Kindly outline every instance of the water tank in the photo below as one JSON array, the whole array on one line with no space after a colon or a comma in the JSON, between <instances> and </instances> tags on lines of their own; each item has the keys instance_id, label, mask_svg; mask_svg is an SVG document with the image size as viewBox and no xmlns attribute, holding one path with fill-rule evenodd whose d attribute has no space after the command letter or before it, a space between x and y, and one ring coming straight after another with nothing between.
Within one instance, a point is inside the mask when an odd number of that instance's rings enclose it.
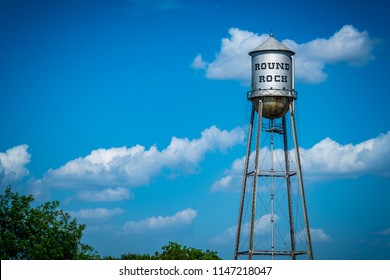
<instances>
[{"instance_id":1,"label":"water tank","mask_svg":"<svg viewBox=\"0 0 390 280\"><path fill-rule=\"evenodd\" d=\"M249 53L252 58L252 79L251 90L248 94L248 99L251 100L257 111L260 97L263 102L263 117L270 119L274 119L279 118L285 115L289 108L289 104L295 96L293 74L294 70L293 59L294 52L278 41L271 35L268 39Z\"/></svg>"}]
</instances>

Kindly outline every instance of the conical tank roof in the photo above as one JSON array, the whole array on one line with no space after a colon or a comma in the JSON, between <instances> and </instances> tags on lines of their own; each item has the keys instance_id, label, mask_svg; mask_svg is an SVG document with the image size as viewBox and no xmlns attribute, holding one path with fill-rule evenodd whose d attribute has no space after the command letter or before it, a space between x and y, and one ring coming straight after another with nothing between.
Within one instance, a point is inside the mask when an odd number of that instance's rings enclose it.
<instances>
[{"instance_id":1,"label":"conical tank roof","mask_svg":"<svg viewBox=\"0 0 390 280\"><path fill-rule=\"evenodd\" d=\"M284 51L289 52L293 55L296 53L294 52L274 38L272 34L271 33L270 38L269 38L261 44L251 51L249 53L252 57L252 55L257 52L268 51Z\"/></svg>"}]
</instances>

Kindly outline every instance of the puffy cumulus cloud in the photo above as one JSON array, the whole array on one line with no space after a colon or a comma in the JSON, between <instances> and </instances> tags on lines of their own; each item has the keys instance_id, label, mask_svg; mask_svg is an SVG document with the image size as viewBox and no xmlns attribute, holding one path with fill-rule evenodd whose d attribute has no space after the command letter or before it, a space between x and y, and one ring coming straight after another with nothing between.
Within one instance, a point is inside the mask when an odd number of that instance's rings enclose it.
<instances>
[{"instance_id":1,"label":"puffy cumulus cloud","mask_svg":"<svg viewBox=\"0 0 390 280\"><path fill-rule=\"evenodd\" d=\"M331 237L321 228L316 229L312 228L310 228L310 233L312 242L329 242L331 241ZM304 228L303 230L297 233L296 234L296 239L302 241L306 240L306 231Z\"/></svg>"},{"instance_id":2,"label":"puffy cumulus cloud","mask_svg":"<svg viewBox=\"0 0 390 280\"><path fill-rule=\"evenodd\" d=\"M202 55L201 56L200 54L196 56L194 60L191 64L191 67L195 69L206 69L206 68L208 64L203 60Z\"/></svg>"},{"instance_id":3,"label":"puffy cumulus cloud","mask_svg":"<svg viewBox=\"0 0 390 280\"><path fill-rule=\"evenodd\" d=\"M196 165L204 158L205 153L217 150L224 152L235 145L243 143L245 135L242 128L238 127L230 131L225 130L221 130L214 126L213 126L201 132L201 138L190 140L186 138L179 138L173 137L168 147L161 152L162 161L167 167L177 169L183 169L191 172Z\"/></svg>"},{"instance_id":4,"label":"puffy cumulus cloud","mask_svg":"<svg viewBox=\"0 0 390 280\"><path fill-rule=\"evenodd\" d=\"M117 201L126 200L132 198L132 196L129 191L128 189L122 187L118 187L114 189L110 188L99 191L84 190L78 192L77 196L80 200L91 201L97 201L101 202L106 201Z\"/></svg>"},{"instance_id":5,"label":"puffy cumulus cloud","mask_svg":"<svg viewBox=\"0 0 390 280\"><path fill-rule=\"evenodd\" d=\"M223 245L232 244L234 241L236 237L237 230L237 226L232 226L224 231L224 233L218 236L208 240L208 242L213 243L211 244ZM259 219L255 220L255 234L260 235L262 235L266 233L271 231L271 214L262 215ZM242 225L241 235L244 236L249 236L249 232L250 224L246 223ZM274 219L275 223L279 220L279 216L278 215L274 215Z\"/></svg>"},{"instance_id":6,"label":"puffy cumulus cloud","mask_svg":"<svg viewBox=\"0 0 390 280\"><path fill-rule=\"evenodd\" d=\"M374 42L366 31L360 32L354 27L351 25L344 25L341 29L328 39L324 39L320 38L303 44L298 44L291 40L286 40L282 42L296 52L296 70L295 74L297 78L307 83L318 83L322 82L327 78L327 74L323 71L326 64L335 64L341 62L345 62L351 65L363 65L373 58L372 51L374 46Z\"/></svg>"},{"instance_id":7,"label":"puffy cumulus cloud","mask_svg":"<svg viewBox=\"0 0 390 280\"><path fill-rule=\"evenodd\" d=\"M302 52L305 56L315 60L322 60L331 63L336 63L342 61L349 63L356 64L366 63L372 56L371 52L373 47L373 42L369 37L368 31L360 32L351 25L345 25L332 36L328 39L317 39L301 45L296 45L292 44L297 52ZM287 40L285 43L290 44Z\"/></svg>"},{"instance_id":8,"label":"puffy cumulus cloud","mask_svg":"<svg viewBox=\"0 0 390 280\"><path fill-rule=\"evenodd\" d=\"M85 157L80 157L69 162L57 169L48 171L41 180L41 184L49 186L70 187L105 186L109 185L122 186L139 186L147 184L154 178L164 171L174 173L180 172L187 173L195 172L199 163L204 157L206 153L218 150L223 152L237 144L242 143L244 138L244 131L240 128L236 128L230 131L225 130L221 130L213 126L201 132L201 137L197 139L193 139L172 137L170 144L163 150L159 151L155 145L147 149L139 144L130 148L125 147L117 148L95 150ZM114 196L114 190L99 194L107 196ZM92 197L94 193L80 193L84 198L88 196ZM123 188L119 190L123 193Z\"/></svg>"},{"instance_id":9,"label":"puffy cumulus cloud","mask_svg":"<svg viewBox=\"0 0 390 280\"><path fill-rule=\"evenodd\" d=\"M327 137L309 149L300 148L300 152L303 172L305 177L312 180L321 179L332 179L340 177L347 178L354 178L368 174L387 177L390 176L390 172L387 167L390 166L390 131L376 137L357 144L350 144L342 145ZM225 170L225 174L211 185L211 191L240 191L244 166L244 157L234 161L229 169ZM275 158L284 159L283 150L275 149L276 154ZM270 166L270 161L262 161L263 170ZM261 148L260 154L269 154L269 148ZM249 159L253 164L254 155L253 151ZM294 150L289 151L292 159L294 156Z\"/></svg>"},{"instance_id":10,"label":"puffy cumulus cloud","mask_svg":"<svg viewBox=\"0 0 390 280\"><path fill-rule=\"evenodd\" d=\"M244 157L234 161L229 169L225 171L226 175L216 181L212 184L211 189L212 192L225 191L237 191L241 190L242 178L244 167L245 162L244 164L245 157ZM253 154L252 152L251 158L253 159Z\"/></svg>"},{"instance_id":11,"label":"puffy cumulus cloud","mask_svg":"<svg viewBox=\"0 0 390 280\"><path fill-rule=\"evenodd\" d=\"M237 225L236 225L225 230L224 233L216 237L209 240L207 241L213 244L224 245L231 244L233 243L236 237L237 229ZM259 219L255 220L255 233L259 235L263 235L263 234L271 231L271 214L262 215ZM242 236L249 236L249 232L250 224L246 223L242 225L242 229L241 232ZM274 215L274 219L275 223L279 220L279 216L278 215Z\"/></svg>"},{"instance_id":12,"label":"puffy cumulus cloud","mask_svg":"<svg viewBox=\"0 0 390 280\"><path fill-rule=\"evenodd\" d=\"M82 209L75 211L68 211L69 214L74 217L79 219L88 220L106 220L113 217L120 215L124 213L124 210L120 208L109 209L105 208L90 208L86 209Z\"/></svg>"},{"instance_id":13,"label":"puffy cumulus cloud","mask_svg":"<svg viewBox=\"0 0 390 280\"><path fill-rule=\"evenodd\" d=\"M351 25L345 25L338 31L328 39L318 38L303 44L299 44L292 40L286 39L281 42L296 52L295 75L296 79L306 83L321 83L326 79L327 75L324 71L324 67L328 64L333 64L344 62L353 65L361 65L372 59L372 51L374 46L374 42L366 31L361 32ZM222 38L221 48L214 61L210 62L204 61L201 55L196 56L191 67L198 69L205 69L205 76L210 79L228 79L237 80L249 86L251 73L250 66L251 61L247 53L266 40L269 36L265 34L259 35L249 31L241 30L237 28L231 28L229 31L230 38Z\"/></svg>"},{"instance_id":14,"label":"puffy cumulus cloud","mask_svg":"<svg viewBox=\"0 0 390 280\"><path fill-rule=\"evenodd\" d=\"M21 179L30 173L29 172L25 165L30 162L31 155L27 151L29 145L20 145L9 149L4 153L0 152L0 185L8 185L13 183Z\"/></svg>"},{"instance_id":15,"label":"puffy cumulus cloud","mask_svg":"<svg viewBox=\"0 0 390 280\"><path fill-rule=\"evenodd\" d=\"M148 231L158 231L164 229L185 225L190 225L197 216L197 211L191 208L189 208L178 212L172 216L155 216L139 221L130 221L124 224L123 229L125 233L140 233Z\"/></svg>"},{"instance_id":16,"label":"puffy cumulus cloud","mask_svg":"<svg viewBox=\"0 0 390 280\"><path fill-rule=\"evenodd\" d=\"M213 183L211 187L211 192L225 191L232 192L230 191L236 192L241 190L244 168L245 160L245 155L244 157L237 159L232 163L230 168L224 171L225 175ZM264 155L259 158L259 162L261 162L261 169L266 170L271 170L271 164L270 157L264 156L266 155L270 155L270 151L268 147L260 148L260 155ZM276 159L284 159L284 151L280 149L275 149L274 151ZM250 154L249 167L254 167L255 151ZM258 186L258 191L262 190L261 186ZM290 150L290 154L294 153Z\"/></svg>"},{"instance_id":17,"label":"puffy cumulus cloud","mask_svg":"<svg viewBox=\"0 0 390 280\"><path fill-rule=\"evenodd\" d=\"M269 236L272 228L271 221L271 214L265 214L255 221L255 235L262 236L263 242L265 242ZM237 230L237 226L233 226L225 230L224 233L214 238L208 240L208 242L213 244L220 245L226 245L231 244L235 241ZM318 229L310 228L311 238L313 242L327 242L331 241L331 238L323 229L319 228ZM304 244L306 239L306 230L304 229L295 234L297 243ZM241 236L249 236L249 232L250 226L248 222L242 225ZM278 215L274 215L275 224L277 224L280 219ZM284 238L286 241L290 239L290 235L286 235Z\"/></svg>"},{"instance_id":18,"label":"puffy cumulus cloud","mask_svg":"<svg viewBox=\"0 0 390 280\"><path fill-rule=\"evenodd\" d=\"M303 169L310 177L318 177L323 178L324 176L331 177L341 176L342 177L358 177L367 174L372 174L385 177L390 176L390 172L387 167L390 166L390 131L385 134L382 134L375 138L367 140L355 145L351 144L342 145L331 139L327 138L318 143L309 149L301 149L301 153Z\"/></svg>"},{"instance_id":19,"label":"puffy cumulus cloud","mask_svg":"<svg viewBox=\"0 0 390 280\"><path fill-rule=\"evenodd\" d=\"M259 36L254 33L236 28L230 28L229 31L230 38L223 38L220 52L217 55L214 61L210 63L203 60L201 55L198 55L194 60L192 65L194 68L206 70L206 77L210 79L220 79L225 80L229 79L242 81L244 83L248 83L250 78L250 60L248 55L248 51L252 50L270 36L264 34ZM200 65L203 67L195 67Z\"/></svg>"}]
</instances>

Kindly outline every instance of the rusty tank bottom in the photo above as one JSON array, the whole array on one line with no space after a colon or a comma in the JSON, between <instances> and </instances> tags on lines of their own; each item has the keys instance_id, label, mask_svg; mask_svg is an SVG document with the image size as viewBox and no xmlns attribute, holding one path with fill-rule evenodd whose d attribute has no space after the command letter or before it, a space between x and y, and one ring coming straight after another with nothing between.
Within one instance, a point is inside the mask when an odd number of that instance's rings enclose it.
<instances>
[{"instance_id":1,"label":"rusty tank bottom","mask_svg":"<svg viewBox=\"0 0 390 280\"><path fill-rule=\"evenodd\" d=\"M289 104L292 100L292 98L291 97L281 96L264 96L262 97L254 97L250 98L251 101L257 112L258 114L259 112L259 100L261 99L263 103L262 116L269 119L276 119L282 117L288 112L289 108Z\"/></svg>"}]
</instances>

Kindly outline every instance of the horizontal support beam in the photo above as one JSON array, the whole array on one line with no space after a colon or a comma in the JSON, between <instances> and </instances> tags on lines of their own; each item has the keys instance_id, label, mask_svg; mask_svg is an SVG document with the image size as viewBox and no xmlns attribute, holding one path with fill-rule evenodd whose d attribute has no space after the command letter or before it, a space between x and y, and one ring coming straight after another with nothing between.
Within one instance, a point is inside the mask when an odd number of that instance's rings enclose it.
<instances>
[{"instance_id":1,"label":"horizontal support beam","mask_svg":"<svg viewBox=\"0 0 390 280\"><path fill-rule=\"evenodd\" d=\"M258 177L280 177L285 178L293 176L297 174L297 172L295 171L290 171L287 175L286 171L282 171L264 170L259 170L258 173ZM247 176L254 176L255 171L250 171L252 172L247 173Z\"/></svg>"},{"instance_id":2,"label":"horizontal support beam","mask_svg":"<svg viewBox=\"0 0 390 280\"><path fill-rule=\"evenodd\" d=\"M284 256L301 255L308 254L308 252L306 251L291 251L277 250L271 251L273 250L254 250L252 253L252 255L269 255ZM238 255L249 255L249 251L241 251L243 252L238 252L237 256Z\"/></svg>"}]
</instances>

